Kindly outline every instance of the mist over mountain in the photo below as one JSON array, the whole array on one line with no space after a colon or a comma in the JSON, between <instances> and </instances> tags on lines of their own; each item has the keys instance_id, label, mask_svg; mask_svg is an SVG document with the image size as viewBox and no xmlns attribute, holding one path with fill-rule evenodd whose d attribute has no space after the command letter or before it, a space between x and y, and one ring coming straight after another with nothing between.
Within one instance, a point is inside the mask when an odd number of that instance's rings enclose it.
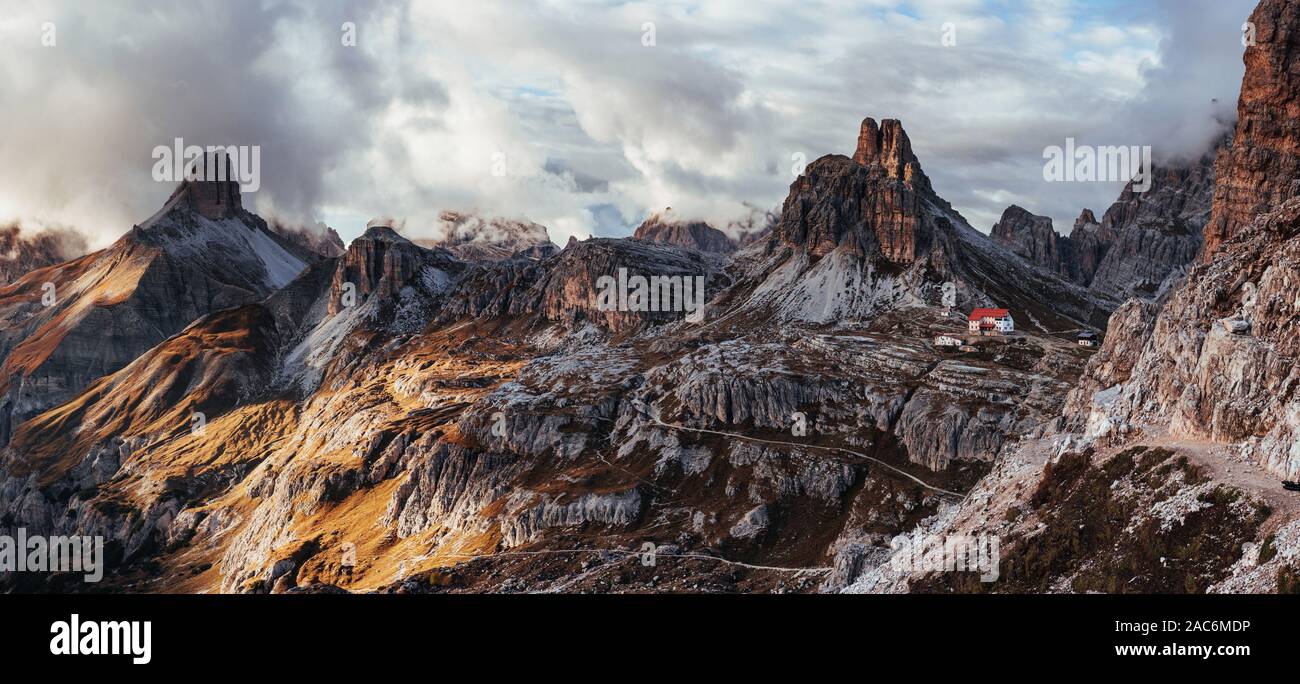
<instances>
[{"instance_id":1,"label":"mist over mountain","mask_svg":"<svg viewBox=\"0 0 1300 684\"><path fill-rule=\"evenodd\" d=\"M37 219L84 229L92 249L107 246L170 191L149 176L149 149L179 137L193 145L260 145L266 183L247 203L264 217L307 226L324 221L348 243L377 214L406 217L412 226L435 227L443 210L521 219L547 226L552 238L629 235L651 213L671 205L684 218L720 228L780 201L798 166L839 145L840 132L858 124L866 110L906 120L922 156L946 160L929 171L937 189L980 230L992 225L1007 205L1017 203L1068 227L1082 206L1103 207L1126 182L1054 185L1041 181L1042 150L1071 136L1086 144L1150 144L1158 161L1198 158L1231 123L1241 70L1238 30L1251 8L1249 0L1087 6L1067 3L914 3L818 4L810 16L775 2L751 8L709 2L673 7L595 6L576 14L548 4L480 3L471 8L393 0L358 5L347 0L213 3L156 8L132 18L117 8L67 0L30 4L7 0L0 43L0 102L12 127L25 133L0 150L0 222ZM187 45L193 34L230 48L220 57ZM38 41L46 21L57 28L54 48ZM945 23L956 26L956 45L942 44ZM345 21L358 28L354 45L344 46ZM654 46L641 44L647 21L655 26ZM65 88L45 88L70 73Z\"/></svg>"}]
</instances>

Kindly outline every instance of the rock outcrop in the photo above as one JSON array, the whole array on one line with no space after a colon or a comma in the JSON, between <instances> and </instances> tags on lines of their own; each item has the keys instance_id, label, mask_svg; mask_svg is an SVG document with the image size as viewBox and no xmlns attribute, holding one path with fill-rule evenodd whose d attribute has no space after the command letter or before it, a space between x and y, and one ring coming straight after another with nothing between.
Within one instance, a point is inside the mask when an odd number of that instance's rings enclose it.
<instances>
[{"instance_id":1,"label":"rock outcrop","mask_svg":"<svg viewBox=\"0 0 1300 684\"><path fill-rule=\"evenodd\" d=\"M1240 230L1222 246L1212 263L1198 264L1188 275L1185 284L1170 296L1153 321L1146 315L1131 315L1117 320L1107 336L1146 341L1134 360L1133 342L1125 342L1095 358L1086 375L1094 380L1079 390L1087 399L1087 426L1091 437L1146 424L1162 425L1177 436L1248 445L1247 451L1277 477L1293 479L1300 474L1300 416L1294 411L1300 379L1294 360L1300 352L1300 242L1300 199L1293 199ZM1070 403L1083 408L1081 398Z\"/></svg>"},{"instance_id":2,"label":"rock outcrop","mask_svg":"<svg viewBox=\"0 0 1300 684\"><path fill-rule=\"evenodd\" d=\"M775 240L804 249L812 258L822 257L844 244L862 256L877 256L898 265L911 264L926 252L934 229L923 221L924 203L932 191L899 121L886 119L879 127L873 118L863 120L855 154L852 159L836 155L825 156L813 162L793 184L774 234Z\"/></svg>"},{"instance_id":3,"label":"rock outcrop","mask_svg":"<svg viewBox=\"0 0 1300 684\"><path fill-rule=\"evenodd\" d=\"M373 295L383 298L394 298L412 277L428 266L427 251L399 234L389 226L372 222L363 235L354 240L333 270L331 291L339 295L330 299L328 312L331 316ZM429 273L430 280L446 280L446 273ZM350 300L348 294L354 295Z\"/></svg>"},{"instance_id":4,"label":"rock outcrop","mask_svg":"<svg viewBox=\"0 0 1300 684\"><path fill-rule=\"evenodd\" d=\"M1089 284L1089 289L1097 295L1120 301L1135 296L1151 299L1157 295L1195 259L1201 244L1203 229L1209 219L1215 185L1214 166L1215 150L1195 163L1171 166L1156 166L1151 173L1151 186L1146 192L1135 192L1132 181L1127 185L1117 200L1106 212L1096 233L1112 239Z\"/></svg>"},{"instance_id":5,"label":"rock outcrop","mask_svg":"<svg viewBox=\"0 0 1300 684\"><path fill-rule=\"evenodd\" d=\"M1211 260L1226 240L1252 222L1256 216L1281 205L1284 200L1300 195L1300 73L1296 68L1295 57L1300 50L1300 6L1288 0L1262 0L1248 19L1254 30L1254 44L1248 45L1243 58L1246 66L1238 104L1236 129L1231 144L1217 160L1213 215L1205 227L1202 260Z\"/></svg>"},{"instance_id":6,"label":"rock outcrop","mask_svg":"<svg viewBox=\"0 0 1300 684\"><path fill-rule=\"evenodd\" d=\"M1099 223L1091 210L1085 208L1075 222L1068 238L1077 265L1075 272L1082 283L1091 284L1100 265L1116 239L1115 227Z\"/></svg>"},{"instance_id":7,"label":"rock outcrop","mask_svg":"<svg viewBox=\"0 0 1300 684\"><path fill-rule=\"evenodd\" d=\"M670 208L661 213L652 215L634 231L633 238L663 244L685 247L705 252L725 254L735 251L736 245L721 231L702 221L683 221L674 219Z\"/></svg>"},{"instance_id":8,"label":"rock outcrop","mask_svg":"<svg viewBox=\"0 0 1300 684\"><path fill-rule=\"evenodd\" d=\"M1035 215L1016 205L1011 205L1003 213L999 221L992 227L991 238L1009 247L1012 251L1037 265L1077 282L1081 281L1071 239L1059 237L1053 228L1051 218Z\"/></svg>"},{"instance_id":9,"label":"rock outcrop","mask_svg":"<svg viewBox=\"0 0 1300 684\"><path fill-rule=\"evenodd\" d=\"M1294 3L1263 0L1254 13L1259 44L1248 48L1237 126L1231 147L1220 154L1216 165L1217 185L1202 257L1179 286L1163 300L1158 312L1131 310L1113 319L1106 348L1090 364L1083 383L1069 402L1080 415L1066 416L1093 437L1156 426L1174 435L1235 445L1275 475L1294 479L1300 471L1300 414L1295 413L1300 312L1300 197L1282 201L1293 193L1300 140L1300 115L1294 87L1300 53L1294 44L1300 27L1300 11ZM1204 213L1196 202L1192 215ZM1126 339L1111 346L1109 340L1118 337ZM1146 340L1139 348L1132 340Z\"/></svg>"},{"instance_id":10,"label":"rock outcrop","mask_svg":"<svg viewBox=\"0 0 1300 684\"><path fill-rule=\"evenodd\" d=\"M1137 191L1135 183L1130 181L1099 222L1088 208L1077 218L1069 237L1061 237L1053 230L1051 218L1035 215L1016 205L1009 206L991 232L992 238L1036 265L1059 274L1063 278L1086 287L1097 299L1117 304L1131 297L1154 298L1195 259L1201 243L1201 233L1209 218L1214 188L1214 151L1194 163L1154 167L1150 187L1144 192Z\"/></svg>"},{"instance_id":11,"label":"rock outcrop","mask_svg":"<svg viewBox=\"0 0 1300 684\"><path fill-rule=\"evenodd\" d=\"M543 277L529 291L529 296L515 310L537 312L549 320L577 328L590 322L613 332L626 332L649 324L683 320L698 302L706 303L729 284L718 255L637 241L602 239L592 239L575 244L559 255ZM654 299L638 303L630 299L636 284L633 278L644 279ZM621 289L630 296L624 303L599 301L603 291L617 294ZM601 287L602 277L614 279L612 286ZM620 280L620 268L626 277Z\"/></svg>"},{"instance_id":12,"label":"rock outcrop","mask_svg":"<svg viewBox=\"0 0 1300 684\"><path fill-rule=\"evenodd\" d=\"M922 172L919 162L912 150L910 141L899 120L893 119L884 119L878 126L874 119L868 117L862 122L853 160L864 167L881 167L888 178L901 180L916 187L920 191L928 193L932 191L928 177Z\"/></svg>"}]
</instances>

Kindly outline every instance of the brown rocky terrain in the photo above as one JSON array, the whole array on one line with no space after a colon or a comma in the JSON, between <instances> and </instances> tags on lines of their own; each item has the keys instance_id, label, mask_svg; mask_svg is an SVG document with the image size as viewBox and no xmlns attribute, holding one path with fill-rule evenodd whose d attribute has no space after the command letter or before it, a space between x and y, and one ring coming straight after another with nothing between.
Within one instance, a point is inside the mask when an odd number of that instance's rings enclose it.
<instances>
[{"instance_id":1,"label":"brown rocky terrain","mask_svg":"<svg viewBox=\"0 0 1300 684\"><path fill-rule=\"evenodd\" d=\"M286 284L319 255L268 230L264 221L241 208L237 183L186 181L177 188L162 210L105 249L66 263L36 269L0 290L0 443L7 443L17 425L30 416L70 399L94 380L119 369L204 314L260 299Z\"/></svg>"},{"instance_id":2,"label":"brown rocky terrain","mask_svg":"<svg viewBox=\"0 0 1300 684\"><path fill-rule=\"evenodd\" d=\"M1300 502L1279 484L1300 474L1297 323L1300 319L1300 198L1286 198L1297 170L1287 152L1300 144L1295 109L1262 104L1267 93L1288 95L1298 57L1288 37L1300 26L1294 3L1264 0L1253 14L1268 37L1247 50L1239 122L1231 149L1220 155L1210 224L1205 227L1205 257L1155 300L1131 299L1110 318L1105 345L1089 363L1055 424L999 454L995 467L962 504L930 520L926 528L934 534L997 533L1014 555L1005 585L982 585L970 575L873 571L854 576L845 586L858 591L1185 591L1270 592L1282 590L1300 560ZM1196 203L1191 216L1204 214Z\"/></svg>"},{"instance_id":3,"label":"brown rocky terrain","mask_svg":"<svg viewBox=\"0 0 1300 684\"><path fill-rule=\"evenodd\" d=\"M1028 302L1051 295L1018 288L1021 281L1084 294L978 236L929 187L917 162L890 158L909 149L900 125L888 123L868 167L843 156L821 159L794 185L781 226L737 258L641 240L588 239L547 258L463 259L443 248L426 249L382 225L373 226L340 256L317 260L268 296L208 314L59 404L19 422L4 456L2 524L51 531L83 530L108 537L121 555L113 586L132 590L315 591L332 585L358 591L654 590L668 587L739 591L815 590L838 544L879 543L938 511L992 467L988 457L1058 412L1089 352L1043 333L980 341L970 352L944 352L930 343L937 332L961 334L965 320L897 287L899 267L913 268L915 291L935 298L946 276L1001 273L995 287ZM851 257L857 268L878 268L885 296L832 322L795 317L769 305L788 269L819 253L821 263ZM704 278L708 306L701 322L685 321L681 310L605 310L596 304L597 280L618 272ZM835 216L819 206L839 191L860 196L879 210L879 225ZM655 576L632 570L646 540L662 547L664 566ZM963 295L992 298L971 275ZM912 244L911 263L891 261L903 243ZM356 550L357 565L342 565L345 544ZM210 197L197 212L221 209Z\"/></svg>"},{"instance_id":4,"label":"brown rocky terrain","mask_svg":"<svg viewBox=\"0 0 1300 684\"><path fill-rule=\"evenodd\" d=\"M1237 109L1237 125L1230 147L1217 159L1213 214L1206 228L1202 259L1208 261L1219 251L1226 240L1253 222L1256 216L1280 206L1286 199L1300 195L1300 146L1300 76L1295 67L1295 55L1300 48L1300 8L1293 2L1269 1L1261 1L1248 20L1255 28L1255 43L1246 47L1244 59L1246 68Z\"/></svg>"},{"instance_id":5,"label":"brown rocky terrain","mask_svg":"<svg viewBox=\"0 0 1300 684\"><path fill-rule=\"evenodd\" d=\"M1021 236L1049 238L1032 215L1013 212L997 240L973 229L932 187L899 121L865 119L852 157L826 154L794 181L773 229L730 255L640 239L576 239L558 253L528 255L507 230L500 245L475 230L472 252L416 244L381 220L336 256L312 256L244 211L229 187L181 185L162 211L108 250L36 271L0 291L0 332L10 421L0 459L0 532L102 534L115 561L101 587L58 575L0 578L6 589L38 591L245 592L893 592L897 591L1118 592L1274 591L1300 557L1300 505L1275 485L1300 470L1299 376L1300 197L1271 205L1218 239L1208 259L1182 270L1200 220L1233 213L1256 172L1278 188L1292 171L1284 154L1265 154L1263 164L1220 163L1218 181L1237 189L1204 205L1213 181L1205 167L1162 170L1146 197L1127 190L1101 221L1085 211L1070 239L1078 268L1064 272L1017 253ZM1003 547L998 582L892 565L900 534L932 535L997 535ZM600 306L600 281L619 273L703 279L707 303L700 320L678 307ZM1275 40L1247 53L1245 91L1279 89L1296 63L1288 41ZM1019 324L1015 335L970 338L962 312L976 306L1007 306ZM1286 3L1265 0L1255 14L1275 23L1262 37L1288 35L1299 18ZM1074 343L1073 332L1108 324L1105 344L1095 353ZM1294 117L1260 133L1265 151L1295 146L1274 133L1294 129ZM37 308L45 281L70 294L46 312ZM1238 127L1233 149L1251 149L1254 124ZM940 333L964 339L960 349L935 346Z\"/></svg>"}]
</instances>

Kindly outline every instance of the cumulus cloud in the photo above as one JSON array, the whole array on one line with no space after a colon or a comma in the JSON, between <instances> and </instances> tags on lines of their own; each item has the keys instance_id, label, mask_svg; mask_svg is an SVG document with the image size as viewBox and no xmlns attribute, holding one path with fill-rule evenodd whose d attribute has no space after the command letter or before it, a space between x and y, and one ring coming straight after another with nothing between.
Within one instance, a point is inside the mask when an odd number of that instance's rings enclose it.
<instances>
[{"instance_id":1,"label":"cumulus cloud","mask_svg":"<svg viewBox=\"0 0 1300 684\"><path fill-rule=\"evenodd\" d=\"M187 143L262 146L262 189L247 199L261 213L303 226L325 221L350 240L375 216L398 216L411 234L438 230L444 210L541 223L561 245L572 235L624 235L650 213L672 205L676 213L726 226L780 203L800 164L827 153L850 154L861 118L901 118L936 189L985 231L1010 202L1053 217L1064 229L1083 206L1107 207L1121 184L1044 183L1042 150L1071 136L1089 144L1151 144L1160 159L1187 157L1205 149L1232 117L1241 74L1239 30L1253 0L1141 3L1139 7L1057 0L1017 3L970 0L788 0L657 3L356 0L208 0L160 5L143 0L106 3L0 1L0 100L9 130L0 152L0 218L75 224L101 246L153 212L171 190L150 178L152 148L182 137ZM40 43L46 21L56 26L56 46ZM344 22L356 25L356 46L343 45ZM947 29L957 44L942 44Z\"/></svg>"}]
</instances>

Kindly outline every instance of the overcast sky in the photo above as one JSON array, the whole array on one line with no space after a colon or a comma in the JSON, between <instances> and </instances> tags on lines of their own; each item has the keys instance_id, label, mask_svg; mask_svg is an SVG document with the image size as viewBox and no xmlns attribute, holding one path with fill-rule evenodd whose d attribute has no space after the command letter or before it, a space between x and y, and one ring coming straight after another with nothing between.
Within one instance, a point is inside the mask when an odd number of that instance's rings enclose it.
<instances>
[{"instance_id":1,"label":"overcast sky","mask_svg":"<svg viewBox=\"0 0 1300 684\"><path fill-rule=\"evenodd\" d=\"M627 235L649 212L671 205L677 214L724 224L753 210L777 207L786 195L797 155L851 154L861 118L900 118L935 189L984 232L1009 203L1051 216L1065 234L1083 206L1104 211L1123 184L1043 182L1043 149L1073 136L1082 145L1151 145L1157 159L1201 154L1234 114L1242 70L1241 26L1255 3L1250 0L1091 1L923 0L703 0L696 2L261 0L202 0L179 3L0 0L0 223L75 226L101 247L153 213L172 188L151 178L153 147L172 143L261 145L261 190L244 198L262 215L305 224L323 220L351 240L373 216L400 216L409 235L430 234L442 209L528 219L547 226L552 238ZM355 24L356 46L344 46L344 22ZM945 23L955 44L944 46Z\"/></svg>"}]
</instances>

